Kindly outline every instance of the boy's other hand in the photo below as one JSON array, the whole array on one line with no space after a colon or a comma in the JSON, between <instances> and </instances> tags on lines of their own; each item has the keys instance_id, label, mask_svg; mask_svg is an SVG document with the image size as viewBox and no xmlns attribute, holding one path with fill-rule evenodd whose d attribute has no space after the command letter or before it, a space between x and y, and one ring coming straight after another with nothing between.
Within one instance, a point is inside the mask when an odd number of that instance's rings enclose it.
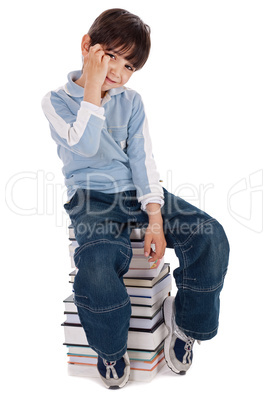
<instances>
[{"instance_id":1,"label":"boy's other hand","mask_svg":"<svg viewBox=\"0 0 268 402\"><path fill-rule=\"evenodd\" d=\"M150 223L149 221L149 224L146 230L145 236L144 251L145 256L150 256L150 257L147 262L153 262L157 260L157 259L161 259L164 255L166 246L167 245L164 234L162 224L159 222L154 222ZM155 249L154 251L151 247L151 243L155 245Z\"/></svg>"},{"instance_id":2,"label":"boy's other hand","mask_svg":"<svg viewBox=\"0 0 268 402\"><path fill-rule=\"evenodd\" d=\"M161 212L161 206L157 203L149 203L146 205L146 209L149 219L149 224L146 230L145 236L144 253L145 256L150 256L150 259L148 259L148 262L153 262L163 257L165 252L166 242L163 230L163 222ZM151 244L156 245L154 250L151 248Z\"/></svg>"}]
</instances>

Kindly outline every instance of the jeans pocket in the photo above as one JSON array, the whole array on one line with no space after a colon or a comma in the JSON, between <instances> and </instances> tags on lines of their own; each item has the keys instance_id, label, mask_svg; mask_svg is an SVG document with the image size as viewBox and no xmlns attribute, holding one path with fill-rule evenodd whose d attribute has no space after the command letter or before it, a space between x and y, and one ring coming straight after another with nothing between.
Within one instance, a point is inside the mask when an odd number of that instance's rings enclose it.
<instances>
[{"instance_id":1,"label":"jeans pocket","mask_svg":"<svg viewBox=\"0 0 268 402\"><path fill-rule=\"evenodd\" d=\"M74 199L75 199L77 192L77 190L73 196L72 196L70 200L63 205L65 209L67 212L71 209L73 208Z\"/></svg>"},{"instance_id":2,"label":"jeans pocket","mask_svg":"<svg viewBox=\"0 0 268 402\"><path fill-rule=\"evenodd\" d=\"M84 189L78 188L74 195L70 200L70 201L64 204L64 207L66 211L72 220L73 217L77 217L82 211L83 213L86 203L86 197Z\"/></svg>"}]
</instances>

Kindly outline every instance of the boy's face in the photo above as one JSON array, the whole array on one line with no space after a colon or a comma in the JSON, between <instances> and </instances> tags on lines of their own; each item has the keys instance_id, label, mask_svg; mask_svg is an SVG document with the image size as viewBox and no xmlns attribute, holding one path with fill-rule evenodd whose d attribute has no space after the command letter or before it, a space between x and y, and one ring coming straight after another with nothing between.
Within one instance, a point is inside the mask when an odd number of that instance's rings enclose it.
<instances>
[{"instance_id":1,"label":"boy's face","mask_svg":"<svg viewBox=\"0 0 268 402\"><path fill-rule=\"evenodd\" d=\"M125 85L128 81L136 69L131 64L125 57L128 55L119 55L115 49L111 50L105 50L105 53L110 56L110 60L108 66L108 70L107 75L102 87L102 94L110 89L119 87Z\"/></svg>"}]
</instances>

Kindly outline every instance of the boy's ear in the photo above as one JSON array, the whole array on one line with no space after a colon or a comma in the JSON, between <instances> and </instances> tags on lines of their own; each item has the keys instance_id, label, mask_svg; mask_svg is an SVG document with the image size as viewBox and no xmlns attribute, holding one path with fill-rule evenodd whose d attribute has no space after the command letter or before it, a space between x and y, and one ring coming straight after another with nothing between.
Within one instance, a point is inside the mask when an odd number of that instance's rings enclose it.
<instances>
[{"instance_id":1,"label":"boy's ear","mask_svg":"<svg viewBox=\"0 0 268 402\"><path fill-rule=\"evenodd\" d=\"M85 34L82 39L81 46L82 55L85 56L87 53L88 55L90 45L91 43L91 39L89 35L87 34Z\"/></svg>"}]
</instances>

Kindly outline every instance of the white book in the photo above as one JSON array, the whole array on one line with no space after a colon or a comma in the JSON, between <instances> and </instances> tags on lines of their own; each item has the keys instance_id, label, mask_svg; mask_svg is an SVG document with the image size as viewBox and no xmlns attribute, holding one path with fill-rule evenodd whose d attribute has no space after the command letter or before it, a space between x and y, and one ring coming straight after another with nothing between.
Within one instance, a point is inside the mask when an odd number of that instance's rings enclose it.
<instances>
[{"instance_id":1,"label":"white book","mask_svg":"<svg viewBox=\"0 0 268 402\"><path fill-rule=\"evenodd\" d=\"M142 240L144 238L146 230L146 227L142 227L144 228L133 228L130 234L130 239L137 240Z\"/></svg>"},{"instance_id":2,"label":"white book","mask_svg":"<svg viewBox=\"0 0 268 402\"><path fill-rule=\"evenodd\" d=\"M71 295L64 300L65 310L65 312L77 313L77 308L74 302L74 297L72 293Z\"/></svg>"},{"instance_id":3,"label":"white book","mask_svg":"<svg viewBox=\"0 0 268 402\"><path fill-rule=\"evenodd\" d=\"M155 350L166 337L168 335L168 331L166 326L163 322L158 324L155 329L151 331L143 330L129 330L128 335L127 349L131 349L150 350ZM83 327L79 325L64 324L63 323L65 339L65 344L70 345L82 345L89 346L87 340Z\"/></svg>"},{"instance_id":4,"label":"white book","mask_svg":"<svg viewBox=\"0 0 268 402\"><path fill-rule=\"evenodd\" d=\"M141 370L133 368L130 371L130 381L134 381L147 382L151 381L157 374L165 365L165 361L164 357L150 370ZM99 374L97 370L96 366L85 365L81 364L68 364L68 373L70 376L87 377L95 378L99 378Z\"/></svg>"},{"instance_id":5,"label":"white book","mask_svg":"<svg viewBox=\"0 0 268 402\"><path fill-rule=\"evenodd\" d=\"M163 313L161 308L154 316L153 318L149 318L139 317L130 318L130 328L147 329L152 329L157 323L163 319ZM77 313L65 313L66 319L65 323L68 324L81 324L80 319Z\"/></svg>"},{"instance_id":6,"label":"white book","mask_svg":"<svg viewBox=\"0 0 268 402\"><path fill-rule=\"evenodd\" d=\"M126 286L127 292L130 296L146 296L151 297L155 295L168 286L172 284L172 279L170 274L158 282L152 287L151 288L131 287Z\"/></svg>"},{"instance_id":7,"label":"white book","mask_svg":"<svg viewBox=\"0 0 268 402\"><path fill-rule=\"evenodd\" d=\"M139 350L128 349L128 353L130 360L152 361L164 347L164 343L161 343L157 348L157 349L153 351ZM97 356L97 354L93 349L88 346L79 346L67 345L68 352L67 355L91 356Z\"/></svg>"},{"instance_id":8,"label":"white book","mask_svg":"<svg viewBox=\"0 0 268 402\"><path fill-rule=\"evenodd\" d=\"M159 264L156 268L150 269L140 268L142 269L137 268L133 268L128 270L128 271L124 276L124 278L153 278L157 277L163 268L165 264L164 262L164 258L162 258Z\"/></svg>"},{"instance_id":9,"label":"white book","mask_svg":"<svg viewBox=\"0 0 268 402\"><path fill-rule=\"evenodd\" d=\"M129 268L128 272L124 275L124 278L153 278L157 277L163 268L165 264L164 257L160 260L159 265L157 265L154 269L154 263L149 263L151 264L151 268L139 268L129 267ZM73 257L69 257L71 258L71 266L73 269L77 269L75 265Z\"/></svg>"},{"instance_id":10,"label":"white book","mask_svg":"<svg viewBox=\"0 0 268 402\"><path fill-rule=\"evenodd\" d=\"M65 321L66 324L81 324L80 319L78 315L78 313L64 313L65 315L66 320Z\"/></svg>"},{"instance_id":11,"label":"white book","mask_svg":"<svg viewBox=\"0 0 268 402\"><path fill-rule=\"evenodd\" d=\"M136 241L131 239L131 246L134 252L135 249L142 248L144 249L144 240L138 240Z\"/></svg>"},{"instance_id":12,"label":"white book","mask_svg":"<svg viewBox=\"0 0 268 402\"><path fill-rule=\"evenodd\" d=\"M170 273L170 265L167 263L165 263L162 269L157 277L153 277L143 278L145 277L139 278L140 277L134 278L128 278L124 277L123 279L125 286L132 287L141 287L150 288L152 287L168 274Z\"/></svg>"},{"instance_id":13,"label":"white book","mask_svg":"<svg viewBox=\"0 0 268 402\"><path fill-rule=\"evenodd\" d=\"M138 278L140 277L134 278L128 278L124 277L123 279L126 286L133 287L138 287L151 288L159 281L167 275L170 271L170 267L168 263L165 263L161 271L157 277L153 278L154 277L144 278ZM78 269L74 269L69 275L70 278L69 283L74 283L74 280L76 275L78 271Z\"/></svg>"},{"instance_id":14,"label":"white book","mask_svg":"<svg viewBox=\"0 0 268 402\"><path fill-rule=\"evenodd\" d=\"M69 245L69 255L72 256L73 256L76 248L79 247L78 242L75 240L73 240Z\"/></svg>"},{"instance_id":15,"label":"white book","mask_svg":"<svg viewBox=\"0 0 268 402\"><path fill-rule=\"evenodd\" d=\"M75 269L77 269L75 265L74 259L73 256L70 256L71 263L71 267Z\"/></svg>"},{"instance_id":16,"label":"white book","mask_svg":"<svg viewBox=\"0 0 268 402\"><path fill-rule=\"evenodd\" d=\"M154 304L152 306L142 305L131 305L132 313L130 315L140 317L138 316L145 317L153 317L156 312L162 307L164 300L168 297L169 293L165 294L163 294L161 298Z\"/></svg>"},{"instance_id":17,"label":"white book","mask_svg":"<svg viewBox=\"0 0 268 402\"><path fill-rule=\"evenodd\" d=\"M149 262L148 259L152 257L139 256L135 256L137 257L132 257L132 258L129 265L129 269L156 269L160 264L163 268L164 262L164 257L155 261Z\"/></svg>"},{"instance_id":18,"label":"white book","mask_svg":"<svg viewBox=\"0 0 268 402\"><path fill-rule=\"evenodd\" d=\"M164 357L164 350L162 349L153 360L149 361L145 361L137 360L130 359L130 367L133 369L140 369L149 371L153 369L156 364ZM68 363L83 364L89 365L93 365L97 366L97 361L98 357L96 356L86 356L72 355L68 355Z\"/></svg>"},{"instance_id":19,"label":"white book","mask_svg":"<svg viewBox=\"0 0 268 402\"><path fill-rule=\"evenodd\" d=\"M161 308L154 316L153 318L135 317L131 317L130 320L130 328L145 329L152 329L158 322L163 320L163 311Z\"/></svg>"},{"instance_id":20,"label":"white book","mask_svg":"<svg viewBox=\"0 0 268 402\"><path fill-rule=\"evenodd\" d=\"M149 257L145 260L142 258L133 262L133 258L131 259L128 272L123 276L133 277L137 276L142 277L154 277L158 276L159 273L163 267L165 262L163 257L162 259L158 260L155 262L148 262L147 260ZM75 267L74 257L70 255L71 263L71 267L75 269L77 269L76 265Z\"/></svg>"},{"instance_id":21,"label":"white book","mask_svg":"<svg viewBox=\"0 0 268 402\"><path fill-rule=\"evenodd\" d=\"M71 223L68 227L69 237L69 239L75 239L75 235L73 226Z\"/></svg>"},{"instance_id":22,"label":"white book","mask_svg":"<svg viewBox=\"0 0 268 402\"><path fill-rule=\"evenodd\" d=\"M160 299L155 302L152 306L142 305L131 305L131 307L132 311L131 316L140 317L145 317L152 318L161 307L166 297L168 297L169 293L167 293L162 295ZM70 313L77 313L77 307L74 302L73 295L72 293L69 297L64 300L65 306L65 312Z\"/></svg>"},{"instance_id":23,"label":"white book","mask_svg":"<svg viewBox=\"0 0 268 402\"><path fill-rule=\"evenodd\" d=\"M66 345L68 349L67 355L72 354L82 355L89 356L97 356L97 352L96 352L91 348L88 346L80 346Z\"/></svg>"},{"instance_id":24,"label":"white book","mask_svg":"<svg viewBox=\"0 0 268 402\"><path fill-rule=\"evenodd\" d=\"M163 289L152 297L148 296L144 297L140 296L130 296L130 298L131 304L142 305L146 305L151 306L155 304L160 298L161 300L163 296L168 294L171 291L172 285L171 283Z\"/></svg>"},{"instance_id":25,"label":"white book","mask_svg":"<svg viewBox=\"0 0 268 402\"><path fill-rule=\"evenodd\" d=\"M144 237L146 231L146 227L141 227L143 228L133 228L130 234L130 239L133 240L142 240ZM68 226L69 238L69 239L75 241L75 237L74 228L72 224L72 223Z\"/></svg>"},{"instance_id":26,"label":"white book","mask_svg":"<svg viewBox=\"0 0 268 402\"><path fill-rule=\"evenodd\" d=\"M144 257L144 246L143 248L139 247L141 248L132 248L133 256L134 257L135 257L139 256Z\"/></svg>"}]
</instances>

